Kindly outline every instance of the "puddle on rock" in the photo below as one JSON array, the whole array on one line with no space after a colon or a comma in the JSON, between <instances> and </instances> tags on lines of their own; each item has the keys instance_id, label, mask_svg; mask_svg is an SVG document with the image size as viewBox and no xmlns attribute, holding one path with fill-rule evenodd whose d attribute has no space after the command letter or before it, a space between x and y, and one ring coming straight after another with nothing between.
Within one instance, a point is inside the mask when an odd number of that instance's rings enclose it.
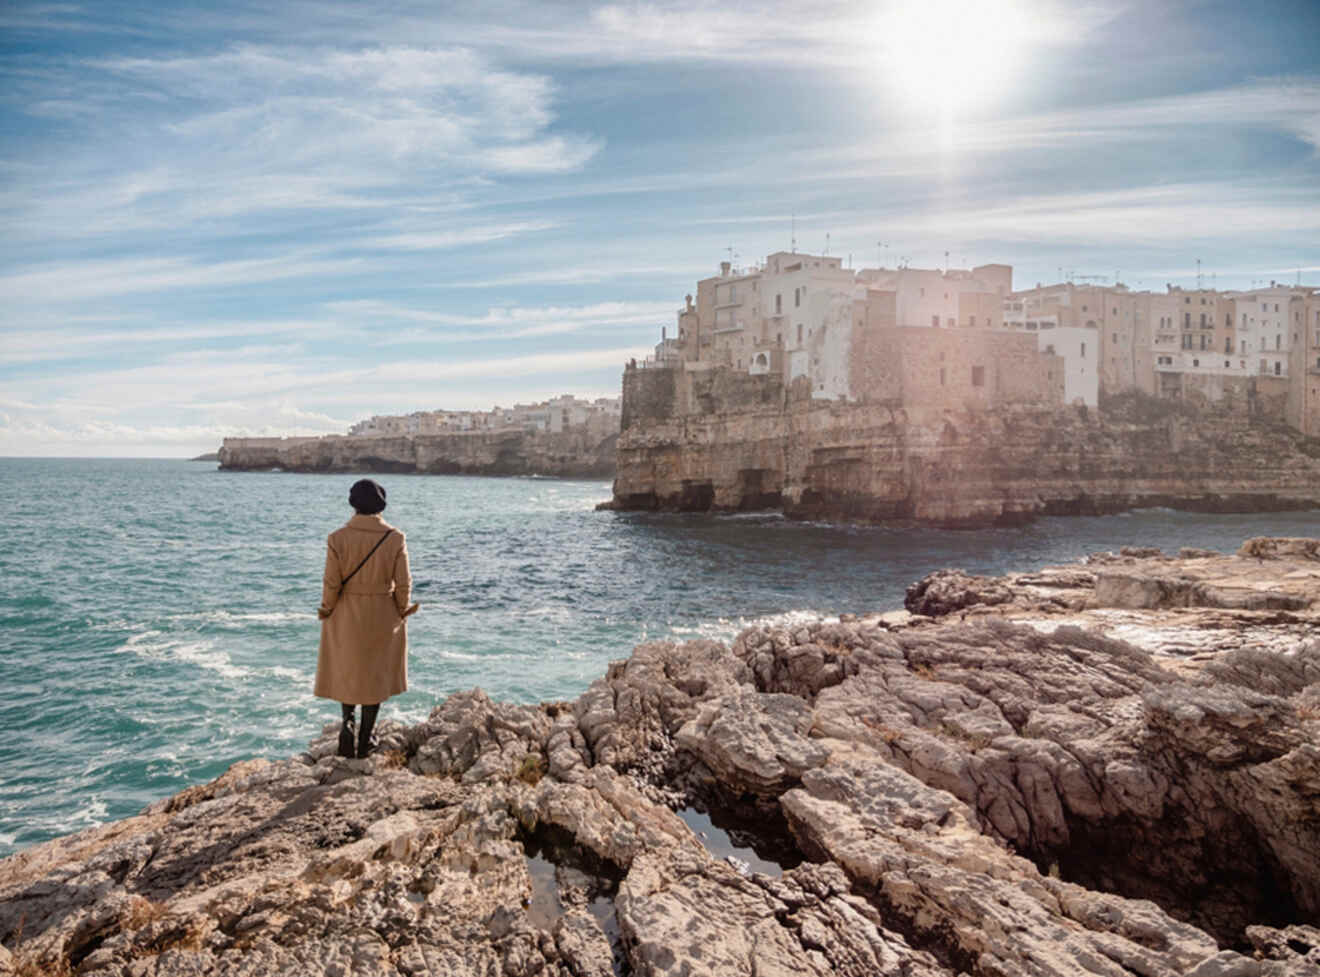
<instances>
[{"instance_id":1,"label":"puddle on rock","mask_svg":"<svg viewBox=\"0 0 1320 977\"><path fill-rule=\"evenodd\" d=\"M556 922L567 912L559 893L562 886L585 894L585 908L601 927L611 946L614 974L622 976L632 973L623 946L615 908L615 897L622 874L617 868L576 845L571 835L558 829L541 827L534 833L520 838L525 850L532 884L532 894L526 907L529 920L535 927L553 933Z\"/></svg>"},{"instance_id":2,"label":"puddle on rock","mask_svg":"<svg viewBox=\"0 0 1320 977\"><path fill-rule=\"evenodd\" d=\"M714 857L728 861L741 871L758 873L776 877L782 875L783 871L797 866L804 860L785 827L768 820L755 823L723 815L715 816L689 806L676 812Z\"/></svg>"}]
</instances>

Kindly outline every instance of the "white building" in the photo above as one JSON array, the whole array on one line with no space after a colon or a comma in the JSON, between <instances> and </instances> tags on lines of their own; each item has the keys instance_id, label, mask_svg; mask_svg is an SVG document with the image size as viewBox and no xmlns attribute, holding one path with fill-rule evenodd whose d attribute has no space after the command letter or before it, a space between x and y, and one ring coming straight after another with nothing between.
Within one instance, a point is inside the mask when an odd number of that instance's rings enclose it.
<instances>
[{"instance_id":1,"label":"white building","mask_svg":"<svg viewBox=\"0 0 1320 977\"><path fill-rule=\"evenodd\" d=\"M1239 355L1247 360L1249 371L1261 375L1288 376L1288 363L1296 332L1299 340L1304 297L1298 290L1271 283L1271 287L1232 294L1238 317L1236 324Z\"/></svg>"}]
</instances>

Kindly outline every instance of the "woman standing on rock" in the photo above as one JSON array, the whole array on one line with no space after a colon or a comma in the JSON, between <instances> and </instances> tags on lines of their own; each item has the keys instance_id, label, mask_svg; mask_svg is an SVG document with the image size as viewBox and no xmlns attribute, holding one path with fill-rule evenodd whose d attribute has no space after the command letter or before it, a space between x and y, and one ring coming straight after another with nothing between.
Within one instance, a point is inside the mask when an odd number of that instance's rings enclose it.
<instances>
[{"instance_id":1,"label":"woman standing on rock","mask_svg":"<svg viewBox=\"0 0 1320 977\"><path fill-rule=\"evenodd\" d=\"M418 609L418 604L410 604L411 578L404 534L384 521L380 514L386 506L386 490L374 480L364 479L353 484L348 499L356 513L344 526L328 536L321 605L317 612L322 624L314 695L342 703L342 722L337 750L340 757L367 757L380 702L407 689L406 655L407 651L406 618ZM361 727L355 724L355 708L362 704Z\"/></svg>"}]
</instances>

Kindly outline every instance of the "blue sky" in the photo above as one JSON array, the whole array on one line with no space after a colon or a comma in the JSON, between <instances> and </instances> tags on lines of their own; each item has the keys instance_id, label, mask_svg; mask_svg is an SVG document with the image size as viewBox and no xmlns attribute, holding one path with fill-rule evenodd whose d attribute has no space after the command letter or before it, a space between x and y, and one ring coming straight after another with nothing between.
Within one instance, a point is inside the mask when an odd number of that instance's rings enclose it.
<instances>
[{"instance_id":1,"label":"blue sky","mask_svg":"<svg viewBox=\"0 0 1320 977\"><path fill-rule=\"evenodd\" d=\"M647 351L693 286L733 250L742 263L788 246L794 214L798 247L874 264L1012 263L1018 288L1072 273L1114 276L1139 289L1194 284L1198 258L1208 283L1234 289L1267 279L1320 283L1320 4L918 0L914 3L594 4L492 0L478 4L0 4L0 454L183 456L215 448L224 434L330 434L369 414L494 406L566 393L615 395L624 360Z\"/></svg>"}]
</instances>

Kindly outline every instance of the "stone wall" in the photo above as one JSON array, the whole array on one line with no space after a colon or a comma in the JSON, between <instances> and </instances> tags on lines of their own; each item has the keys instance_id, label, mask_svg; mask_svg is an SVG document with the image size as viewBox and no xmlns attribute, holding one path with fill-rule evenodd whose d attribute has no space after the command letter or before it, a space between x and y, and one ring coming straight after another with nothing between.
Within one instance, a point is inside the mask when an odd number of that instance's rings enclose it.
<instances>
[{"instance_id":1,"label":"stone wall","mask_svg":"<svg viewBox=\"0 0 1320 977\"><path fill-rule=\"evenodd\" d=\"M672 368L639 368L634 364L629 364L625 371L622 384L622 411L621 428L626 429L636 424L652 422L672 417L676 408L676 379L680 372Z\"/></svg>"},{"instance_id":2,"label":"stone wall","mask_svg":"<svg viewBox=\"0 0 1320 977\"><path fill-rule=\"evenodd\" d=\"M226 438L218 456L221 470L281 470L307 472L411 473L501 475L542 475L563 477L606 478L613 474L616 431L590 427L561 433L515 430L390 437L329 436L317 438L266 439Z\"/></svg>"}]
</instances>

